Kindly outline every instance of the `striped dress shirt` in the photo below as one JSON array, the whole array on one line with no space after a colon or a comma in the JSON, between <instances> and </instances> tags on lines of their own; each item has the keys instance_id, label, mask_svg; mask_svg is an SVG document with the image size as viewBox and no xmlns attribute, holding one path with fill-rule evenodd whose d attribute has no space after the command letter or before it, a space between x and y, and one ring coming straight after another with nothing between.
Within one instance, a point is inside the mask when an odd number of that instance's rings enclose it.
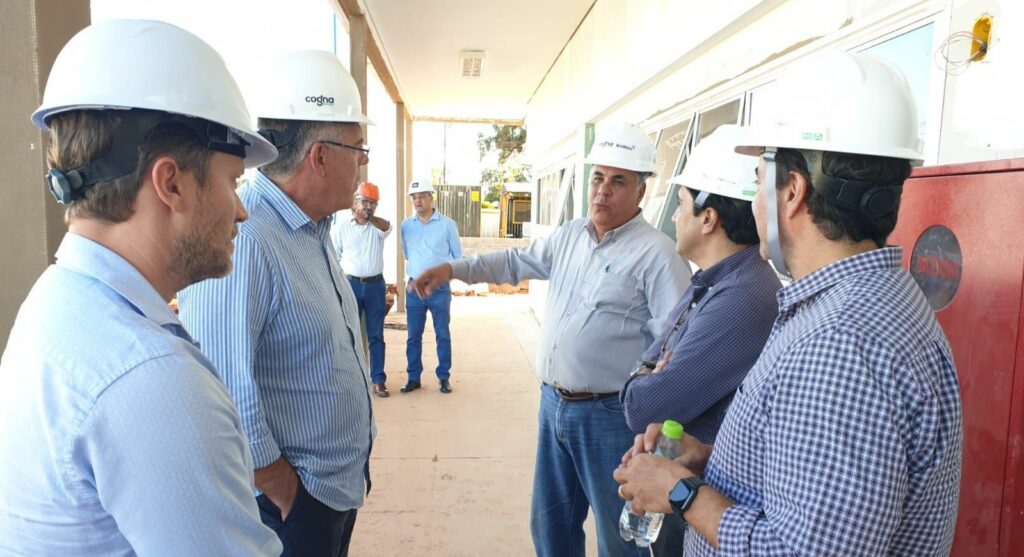
<instances>
[{"instance_id":1,"label":"striped dress shirt","mask_svg":"<svg viewBox=\"0 0 1024 557\"><path fill-rule=\"evenodd\" d=\"M234 271L226 278L200 282L179 294L181 320L217 366L239 409L257 469L266 466L283 455L295 469L310 495L338 511L361 507L368 476L368 458L376 431L369 396L369 379L362 345L355 297L336 260L329 237L330 218L314 222L268 178L257 172L253 181L242 186L238 193L251 218L240 226L233 255Z\"/></svg>"},{"instance_id":2,"label":"striped dress shirt","mask_svg":"<svg viewBox=\"0 0 1024 557\"><path fill-rule=\"evenodd\" d=\"M336 257L340 262L342 269L346 275L363 278L372 277L383 273L384 262L383 257L384 240L392 233L393 226L383 232L370 222L360 225L353 218L340 219L331 228L331 237Z\"/></svg>"},{"instance_id":3,"label":"striped dress shirt","mask_svg":"<svg viewBox=\"0 0 1024 557\"><path fill-rule=\"evenodd\" d=\"M672 326L660 335L641 357L641 361L656 362L669 350L673 353L660 374L635 375L626 385L621 396L627 420L633 432L642 433L650 423L676 420L683 424L687 432L705 443L713 443L734 392L758 358L771 330L778 308L776 294L782 285L773 269L760 255L758 246L750 246L693 275L691 285L667 320Z\"/></svg>"},{"instance_id":4,"label":"striped dress shirt","mask_svg":"<svg viewBox=\"0 0 1024 557\"><path fill-rule=\"evenodd\" d=\"M735 503L722 516L717 532L719 546L716 553L701 535L687 535L684 556L757 555L941 556L950 553L958 504L962 442L962 420L958 381L950 347L928 303L911 275L901 268L902 249L884 248L842 259L788 285L778 293L779 315L761 357L741 384L719 432L705 475L707 483Z\"/></svg>"}]
</instances>

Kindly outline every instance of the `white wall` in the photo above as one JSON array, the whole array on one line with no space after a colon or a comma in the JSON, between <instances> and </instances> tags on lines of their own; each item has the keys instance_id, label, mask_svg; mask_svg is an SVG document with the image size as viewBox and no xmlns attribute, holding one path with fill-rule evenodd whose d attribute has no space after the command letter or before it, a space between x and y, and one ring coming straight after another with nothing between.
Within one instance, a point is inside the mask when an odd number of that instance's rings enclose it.
<instances>
[{"instance_id":1,"label":"white wall","mask_svg":"<svg viewBox=\"0 0 1024 557\"><path fill-rule=\"evenodd\" d=\"M1023 112L1016 107L1016 80L1024 48L1024 2L1015 0L780 0L720 2L710 11L701 2L603 0L598 2L540 88L529 106L526 121L530 131L530 158L536 168L545 169L575 152L577 131L584 123L618 119L636 122L654 132L688 113L718 104L771 81L784 66L828 46L856 50L930 22L934 27L933 51L954 31L970 30L976 17L986 13L995 15L994 39L988 59L958 76L947 76L938 65L933 66L929 105L918 109L930 122L927 164L983 160L1023 155L1020 127Z\"/></svg>"}]
</instances>

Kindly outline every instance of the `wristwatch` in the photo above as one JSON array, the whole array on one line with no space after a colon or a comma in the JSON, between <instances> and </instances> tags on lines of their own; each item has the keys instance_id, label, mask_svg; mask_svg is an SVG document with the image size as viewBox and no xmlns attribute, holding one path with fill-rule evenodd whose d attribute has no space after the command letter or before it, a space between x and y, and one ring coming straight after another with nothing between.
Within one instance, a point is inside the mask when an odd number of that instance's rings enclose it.
<instances>
[{"instance_id":1,"label":"wristwatch","mask_svg":"<svg viewBox=\"0 0 1024 557\"><path fill-rule=\"evenodd\" d=\"M651 373L656 366L654 362L641 361L634 370L632 370L629 376L631 378L635 377L639 375L646 375Z\"/></svg>"},{"instance_id":2,"label":"wristwatch","mask_svg":"<svg viewBox=\"0 0 1024 557\"><path fill-rule=\"evenodd\" d=\"M670 504L675 514L682 518L684 513L689 509L696 497L699 488L706 483L696 475L679 480L668 496Z\"/></svg>"}]
</instances>

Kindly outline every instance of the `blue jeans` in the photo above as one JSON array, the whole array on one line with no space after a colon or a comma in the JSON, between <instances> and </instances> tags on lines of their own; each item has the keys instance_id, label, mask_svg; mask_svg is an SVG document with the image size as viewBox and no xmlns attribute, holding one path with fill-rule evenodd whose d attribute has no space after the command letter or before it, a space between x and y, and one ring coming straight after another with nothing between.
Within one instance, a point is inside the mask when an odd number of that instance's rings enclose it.
<instances>
[{"instance_id":1,"label":"blue jeans","mask_svg":"<svg viewBox=\"0 0 1024 557\"><path fill-rule=\"evenodd\" d=\"M438 366L435 371L438 379L442 380L450 378L451 360L451 339L449 327L450 319L451 291L446 285L437 289L425 299L420 298L415 292L409 292L406 301L408 335L407 340L407 371L409 381L419 381L423 370L422 357L422 338L424 330L427 310L431 312L437 346Z\"/></svg>"},{"instance_id":2,"label":"blue jeans","mask_svg":"<svg viewBox=\"0 0 1024 557\"><path fill-rule=\"evenodd\" d=\"M386 375L384 371L385 345L383 332L386 304L386 284L383 280L371 283L363 283L349 276L349 281L356 299L360 316L365 314L365 319L370 355L371 382L382 384L386 382Z\"/></svg>"},{"instance_id":3,"label":"blue jeans","mask_svg":"<svg viewBox=\"0 0 1024 557\"><path fill-rule=\"evenodd\" d=\"M531 531L537 557L585 557L585 538L583 526L590 507L594 512L600 557L648 556L649 552L621 539L618 530L618 521L624 503L617 495L617 484L611 475L619 464L622 456L632 445L634 437L626 422L621 404L616 397L584 402L564 402L551 386L543 385L540 405L538 439L531 514Z\"/></svg>"}]
</instances>

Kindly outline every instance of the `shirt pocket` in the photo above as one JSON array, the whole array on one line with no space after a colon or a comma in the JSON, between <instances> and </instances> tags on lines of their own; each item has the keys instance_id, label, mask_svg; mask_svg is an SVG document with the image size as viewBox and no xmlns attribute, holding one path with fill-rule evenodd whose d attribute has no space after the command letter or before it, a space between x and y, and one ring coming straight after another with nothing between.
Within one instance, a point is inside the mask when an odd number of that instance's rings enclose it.
<instances>
[{"instance_id":1,"label":"shirt pocket","mask_svg":"<svg viewBox=\"0 0 1024 557\"><path fill-rule=\"evenodd\" d=\"M602 272L589 284L589 288L584 301L587 306L596 310L605 311L626 315L643 305L642 299L639 295L640 290L638 280L631 276Z\"/></svg>"}]
</instances>

